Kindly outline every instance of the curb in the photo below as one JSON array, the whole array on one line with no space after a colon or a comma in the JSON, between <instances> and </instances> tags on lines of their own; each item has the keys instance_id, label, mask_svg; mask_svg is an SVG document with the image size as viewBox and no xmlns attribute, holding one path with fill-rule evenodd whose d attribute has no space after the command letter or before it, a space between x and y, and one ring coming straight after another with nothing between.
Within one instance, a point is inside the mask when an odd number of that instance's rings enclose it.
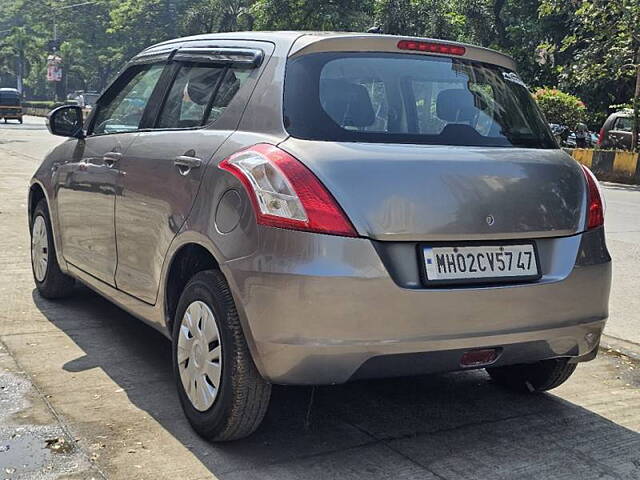
<instances>
[{"instance_id":1,"label":"curb","mask_svg":"<svg viewBox=\"0 0 640 480\"><path fill-rule=\"evenodd\" d=\"M640 163L638 154L626 151L579 149L567 149L568 152L575 160L591 169L598 179L605 180L636 184L640 183Z\"/></svg>"},{"instance_id":2,"label":"curb","mask_svg":"<svg viewBox=\"0 0 640 480\"><path fill-rule=\"evenodd\" d=\"M602 334L599 348L604 352L618 354L640 362L640 345L631 342Z\"/></svg>"}]
</instances>

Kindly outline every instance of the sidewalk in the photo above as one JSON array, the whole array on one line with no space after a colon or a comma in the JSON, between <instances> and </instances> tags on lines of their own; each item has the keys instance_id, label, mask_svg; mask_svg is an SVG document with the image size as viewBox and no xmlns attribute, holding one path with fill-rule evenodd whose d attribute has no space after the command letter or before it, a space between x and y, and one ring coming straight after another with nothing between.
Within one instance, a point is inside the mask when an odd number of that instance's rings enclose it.
<instances>
[{"instance_id":1,"label":"sidewalk","mask_svg":"<svg viewBox=\"0 0 640 480\"><path fill-rule=\"evenodd\" d=\"M8 352L4 345L0 342L0 478L9 479L41 480L58 478L63 475L67 478L98 479L106 478L91 463L87 454L78 447L73 436L66 425L62 423L44 397L33 385Z\"/></svg>"},{"instance_id":2,"label":"sidewalk","mask_svg":"<svg viewBox=\"0 0 640 480\"><path fill-rule=\"evenodd\" d=\"M127 480L333 480L475 480L640 479L640 363L602 350L596 360L580 365L569 381L546 395L522 395L498 388L483 370L449 374L371 381L316 388L274 387L272 403L261 428L249 439L223 445L207 443L195 434L181 413L173 378L168 339L83 287L71 298L57 302L46 301L35 292L29 261L28 227L25 219L27 181L36 167L38 156L54 141L34 119L27 120L28 130L0 130L0 299L0 424L0 478L22 479ZM628 253L626 234L620 230L615 248ZM71 452L51 450L61 444L74 446ZM634 312L625 309L626 321L635 322ZM624 322L615 328L628 331Z\"/></svg>"}]
</instances>

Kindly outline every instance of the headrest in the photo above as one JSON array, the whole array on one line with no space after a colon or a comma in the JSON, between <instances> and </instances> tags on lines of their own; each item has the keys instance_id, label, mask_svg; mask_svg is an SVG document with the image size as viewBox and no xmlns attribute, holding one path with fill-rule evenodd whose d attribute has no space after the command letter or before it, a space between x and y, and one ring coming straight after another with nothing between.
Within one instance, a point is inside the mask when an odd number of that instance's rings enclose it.
<instances>
[{"instance_id":1,"label":"headrest","mask_svg":"<svg viewBox=\"0 0 640 480\"><path fill-rule=\"evenodd\" d=\"M437 116L442 120L449 122L467 122L473 120L478 110L475 105L475 100L474 96L469 90L463 89L448 89L440 92L437 98Z\"/></svg>"},{"instance_id":2,"label":"headrest","mask_svg":"<svg viewBox=\"0 0 640 480\"><path fill-rule=\"evenodd\" d=\"M206 105L212 92L215 88L219 80L219 76L225 71L221 69L212 69L206 68L191 75L186 87L189 98L195 103L199 105Z\"/></svg>"},{"instance_id":3,"label":"headrest","mask_svg":"<svg viewBox=\"0 0 640 480\"><path fill-rule=\"evenodd\" d=\"M327 79L320 82L320 97L323 108L336 123L343 127L366 127L372 125L375 121L375 114L368 91L364 86L339 79Z\"/></svg>"}]
</instances>

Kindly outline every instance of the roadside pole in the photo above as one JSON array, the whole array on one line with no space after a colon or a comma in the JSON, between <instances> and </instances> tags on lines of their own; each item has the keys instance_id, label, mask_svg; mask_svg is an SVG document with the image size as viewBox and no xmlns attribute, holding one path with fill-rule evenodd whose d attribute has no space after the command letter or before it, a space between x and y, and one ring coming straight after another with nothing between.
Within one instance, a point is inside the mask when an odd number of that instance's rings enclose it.
<instances>
[{"instance_id":1,"label":"roadside pole","mask_svg":"<svg viewBox=\"0 0 640 480\"><path fill-rule=\"evenodd\" d=\"M640 48L636 55L636 81L633 102L633 112L634 122L632 134L632 144L631 151L636 153L638 145L638 131L640 127ZM639 173L638 166L635 174Z\"/></svg>"},{"instance_id":2,"label":"roadside pole","mask_svg":"<svg viewBox=\"0 0 640 480\"><path fill-rule=\"evenodd\" d=\"M52 13L53 29L53 38L50 42L49 50L52 54L48 55L47 74L47 80L55 85L53 89L54 101L58 101L59 97L64 98L66 94L63 88L66 82L63 83L63 60L58 54L58 50L62 41L58 39L57 22L57 10L64 10L87 5L95 4L96 0L92 0L70 5L51 7Z\"/></svg>"}]
</instances>

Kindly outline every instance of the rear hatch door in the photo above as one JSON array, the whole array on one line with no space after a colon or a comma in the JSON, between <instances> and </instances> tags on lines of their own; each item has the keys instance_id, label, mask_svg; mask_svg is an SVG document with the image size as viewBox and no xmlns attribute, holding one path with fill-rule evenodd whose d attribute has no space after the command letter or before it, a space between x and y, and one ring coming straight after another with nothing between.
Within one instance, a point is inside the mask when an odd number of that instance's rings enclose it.
<instances>
[{"instance_id":1,"label":"rear hatch door","mask_svg":"<svg viewBox=\"0 0 640 480\"><path fill-rule=\"evenodd\" d=\"M579 165L569 156L560 150L482 147L463 147L366 143L321 142L289 138L279 146L292 154L311 169L335 197L361 235L380 240L411 241L437 241L495 239L499 240L567 236L577 233L582 230L586 195L584 177Z\"/></svg>"}]
</instances>

